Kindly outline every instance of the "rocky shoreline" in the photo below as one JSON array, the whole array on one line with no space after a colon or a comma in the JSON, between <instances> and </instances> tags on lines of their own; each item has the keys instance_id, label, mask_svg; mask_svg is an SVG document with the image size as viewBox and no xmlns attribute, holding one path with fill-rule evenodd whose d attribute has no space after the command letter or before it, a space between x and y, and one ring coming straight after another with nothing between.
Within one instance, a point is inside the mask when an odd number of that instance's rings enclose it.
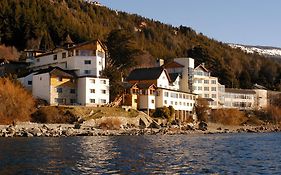
<instances>
[{"instance_id":1,"label":"rocky shoreline","mask_svg":"<svg viewBox=\"0 0 281 175\"><path fill-rule=\"evenodd\" d=\"M93 127L81 124L73 124L75 125L67 124L47 124L27 123L29 124L9 125L0 125L0 137L61 137L84 136L111 136L134 135L167 135L190 134L206 134L229 133L254 133L277 132L281 132L281 127L273 125L255 126L247 126L225 127L217 127L216 125L212 126L212 125L206 129L199 128L195 128L188 126L183 126L173 125L169 127L153 128L146 128L126 127L121 129L115 130L100 129Z\"/></svg>"}]
</instances>

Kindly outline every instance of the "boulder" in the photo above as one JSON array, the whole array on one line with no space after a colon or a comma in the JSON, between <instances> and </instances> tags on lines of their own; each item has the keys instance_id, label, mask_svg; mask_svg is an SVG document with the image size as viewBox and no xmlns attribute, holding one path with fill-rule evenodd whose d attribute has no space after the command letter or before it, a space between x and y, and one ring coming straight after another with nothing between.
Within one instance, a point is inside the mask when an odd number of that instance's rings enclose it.
<instances>
[{"instance_id":1,"label":"boulder","mask_svg":"<svg viewBox=\"0 0 281 175\"><path fill-rule=\"evenodd\" d=\"M198 126L198 129L204 131L208 130L207 129L207 125L208 126L206 122L202 121L201 121Z\"/></svg>"}]
</instances>

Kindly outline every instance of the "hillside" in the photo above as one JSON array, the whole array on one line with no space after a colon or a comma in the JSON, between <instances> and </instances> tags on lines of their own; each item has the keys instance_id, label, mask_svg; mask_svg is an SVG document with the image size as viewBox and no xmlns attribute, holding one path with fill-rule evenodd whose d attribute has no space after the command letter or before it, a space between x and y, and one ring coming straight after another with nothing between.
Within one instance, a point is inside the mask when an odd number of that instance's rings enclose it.
<instances>
[{"instance_id":1,"label":"hillside","mask_svg":"<svg viewBox=\"0 0 281 175\"><path fill-rule=\"evenodd\" d=\"M263 56L258 54L249 54L207 37L186 26L175 27L136 15L116 11L81 0L0 0L0 44L4 44L8 46L14 46L20 51L27 49L51 49L63 42L65 37L69 34L73 40L78 43L92 39L99 39L105 42L109 45L109 53L115 67L118 72L126 72L133 67L151 66L156 58L162 58L166 60L176 57L184 57L189 56L195 58L197 63L205 62L207 67L212 71L214 76L218 76L221 83L229 87L249 88L255 83L263 85L271 89L280 89L281 68L280 64L271 59L267 59ZM119 59L116 51L121 50Z\"/></svg>"}]
</instances>

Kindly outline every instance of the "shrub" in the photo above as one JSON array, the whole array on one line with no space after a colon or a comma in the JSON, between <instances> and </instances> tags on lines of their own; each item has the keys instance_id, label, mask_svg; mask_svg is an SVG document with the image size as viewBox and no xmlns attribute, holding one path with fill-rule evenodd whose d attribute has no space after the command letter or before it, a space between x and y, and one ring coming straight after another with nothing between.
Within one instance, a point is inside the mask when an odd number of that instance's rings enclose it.
<instances>
[{"instance_id":1,"label":"shrub","mask_svg":"<svg viewBox=\"0 0 281 175\"><path fill-rule=\"evenodd\" d=\"M264 110L260 110L254 111L255 116L259 118L261 120L268 122L274 123L276 124L281 122L281 107L275 106L276 105L271 105L269 106L265 109Z\"/></svg>"},{"instance_id":2,"label":"shrub","mask_svg":"<svg viewBox=\"0 0 281 175\"><path fill-rule=\"evenodd\" d=\"M43 107L39 108L36 112L32 114L32 122L43 123L68 123L72 124L78 120L78 116L77 118L73 113L72 114L69 110L65 111L62 110L57 107L50 106L46 107Z\"/></svg>"},{"instance_id":3,"label":"shrub","mask_svg":"<svg viewBox=\"0 0 281 175\"><path fill-rule=\"evenodd\" d=\"M226 125L240 125L248 120L244 112L242 112L237 109L216 109L218 110L213 110L211 113L211 121L216 123L220 123Z\"/></svg>"},{"instance_id":4,"label":"shrub","mask_svg":"<svg viewBox=\"0 0 281 175\"><path fill-rule=\"evenodd\" d=\"M195 108L198 120L201 121L207 122L208 120L208 112L210 109L209 105L207 100L202 98L198 98L195 105Z\"/></svg>"},{"instance_id":5,"label":"shrub","mask_svg":"<svg viewBox=\"0 0 281 175\"><path fill-rule=\"evenodd\" d=\"M34 112L35 108L35 103L33 98L31 94L22 87L19 82L14 82L11 80L7 78L0 78L0 99L1 103L0 108L0 123L3 124L10 124L18 121L22 122L23 121L29 121L30 119L31 114Z\"/></svg>"},{"instance_id":6,"label":"shrub","mask_svg":"<svg viewBox=\"0 0 281 175\"><path fill-rule=\"evenodd\" d=\"M152 117L159 118L163 118L168 119L169 122L172 122L175 118L175 108L174 110L173 106L170 106L168 107L165 106L161 108L155 108L157 109L153 112Z\"/></svg>"},{"instance_id":7,"label":"shrub","mask_svg":"<svg viewBox=\"0 0 281 175\"><path fill-rule=\"evenodd\" d=\"M118 118L111 118L107 117L109 118L104 119L99 125L98 127L102 129L115 130L116 130L120 129L121 123L120 119Z\"/></svg>"}]
</instances>

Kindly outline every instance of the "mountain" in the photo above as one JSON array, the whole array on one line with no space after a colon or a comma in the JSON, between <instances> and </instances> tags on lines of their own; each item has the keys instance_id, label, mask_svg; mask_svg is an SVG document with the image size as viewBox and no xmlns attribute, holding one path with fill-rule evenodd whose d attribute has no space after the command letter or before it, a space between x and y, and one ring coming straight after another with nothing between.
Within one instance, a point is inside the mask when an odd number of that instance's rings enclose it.
<instances>
[{"instance_id":1,"label":"mountain","mask_svg":"<svg viewBox=\"0 0 281 175\"><path fill-rule=\"evenodd\" d=\"M255 53L266 57L270 57L274 58L281 59L281 48L276 47L264 46L255 46L245 45L233 44L229 44L230 47L234 48L238 48L247 53Z\"/></svg>"},{"instance_id":2,"label":"mountain","mask_svg":"<svg viewBox=\"0 0 281 175\"><path fill-rule=\"evenodd\" d=\"M49 50L62 44L68 34L74 42L78 43L94 39L99 39L107 44L110 58L117 72L121 72L125 74L131 69L138 67L145 67L152 66L154 61L158 58L163 58L167 62L176 57L194 57L197 64L204 62L206 66L212 73L212 75L219 77L219 81L227 87L247 88L251 88L253 84L259 84L271 89L276 89L281 88L280 82L281 76L281 64L273 59L269 59L262 55L246 53L240 49L230 47L229 45L210 38L201 33L194 31L191 27L183 26L176 27L166 24L134 14L129 14L124 12L113 10L96 3L90 1L78 0L0 0L0 45L13 46L20 51L27 49L34 49Z\"/></svg>"}]
</instances>

